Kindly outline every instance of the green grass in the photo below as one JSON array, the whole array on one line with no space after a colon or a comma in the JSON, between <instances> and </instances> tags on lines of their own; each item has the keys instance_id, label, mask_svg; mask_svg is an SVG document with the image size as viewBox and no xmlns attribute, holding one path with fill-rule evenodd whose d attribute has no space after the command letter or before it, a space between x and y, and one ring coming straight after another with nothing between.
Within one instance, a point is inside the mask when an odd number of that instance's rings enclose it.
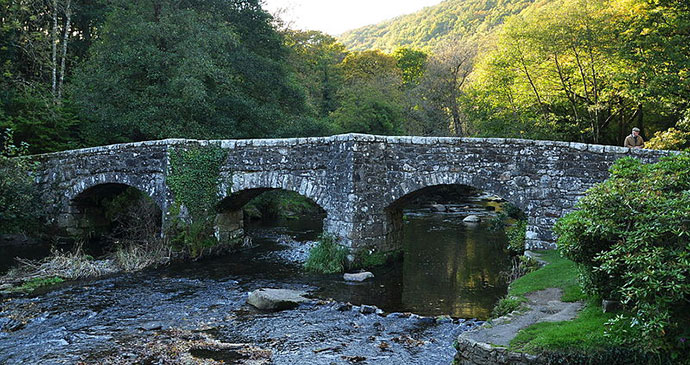
<instances>
[{"instance_id":1,"label":"green grass","mask_svg":"<svg viewBox=\"0 0 690 365\"><path fill-rule=\"evenodd\" d=\"M590 299L584 308L579 312L577 317L569 321L537 323L520 331L510 344L510 350L531 353L539 353L543 351L557 351L586 353L611 348L611 338L605 336L605 323L616 315L609 313L603 313L597 300ZM510 285L508 298L516 301L525 300L525 294L549 288L559 288L563 290L562 300L568 302L586 300L587 296L583 293L578 282L578 269L575 263L560 256L559 252L555 250L549 251L539 251L540 257L549 264L516 280Z\"/></svg>"},{"instance_id":2,"label":"green grass","mask_svg":"<svg viewBox=\"0 0 690 365\"><path fill-rule=\"evenodd\" d=\"M25 282L20 286L15 288L12 288L11 291L16 292L30 293L39 288L44 287L55 285L64 282L64 279L60 277L50 277L46 278L36 278L29 280Z\"/></svg>"},{"instance_id":3,"label":"green grass","mask_svg":"<svg viewBox=\"0 0 690 365\"><path fill-rule=\"evenodd\" d=\"M594 301L590 301L573 320L560 322L547 322L537 323L520 331L510 343L510 349L514 351L537 353L547 350L573 351L586 352L602 350L612 345L611 338L605 336L605 323L616 315L609 313L603 313L600 306Z\"/></svg>"},{"instance_id":4,"label":"green grass","mask_svg":"<svg viewBox=\"0 0 690 365\"><path fill-rule=\"evenodd\" d=\"M340 246L335 238L329 235L322 235L319 240L318 244L310 250L309 255L304 266L306 270L319 273L334 273L343 272L346 266L348 250L344 247Z\"/></svg>"},{"instance_id":5,"label":"green grass","mask_svg":"<svg viewBox=\"0 0 690 365\"><path fill-rule=\"evenodd\" d=\"M549 264L512 282L509 288L508 296L524 298L525 294L549 288L561 288L563 291L562 301L571 302L587 299L580 287L578 281L578 270L575 263L561 257L557 250L550 250L548 251L538 251L542 259L550 263Z\"/></svg>"}]
</instances>

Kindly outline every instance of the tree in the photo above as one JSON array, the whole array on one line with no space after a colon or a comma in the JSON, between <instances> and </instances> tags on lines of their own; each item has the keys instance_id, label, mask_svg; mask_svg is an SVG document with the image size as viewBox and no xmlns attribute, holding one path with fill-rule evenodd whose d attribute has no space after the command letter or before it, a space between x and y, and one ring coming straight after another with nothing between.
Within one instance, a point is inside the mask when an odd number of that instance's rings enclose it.
<instances>
[{"instance_id":1,"label":"tree","mask_svg":"<svg viewBox=\"0 0 690 365\"><path fill-rule=\"evenodd\" d=\"M343 132L371 133L388 135L393 134L399 134L402 130L403 117L402 94L402 77L395 58L379 51L352 52L346 56L340 65L343 75L344 83L339 92L340 106L330 116Z\"/></svg>"},{"instance_id":2,"label":"tree","mask_svg":"<svg viewBox=\"0 0 690 365\"><path fill-rule=\"evenodd\" d=\"M626 17L621 20L621 26L625 29L620 38L620 56L633 64L624 77L629 82L629 86L636 95L645 99L660 99L658 105L662 107L666 104L676 116L690 107L690 80L687 76L690 72L690 7L690 2L677 0L619 0L613 3L620 8L628 10Z\"/></svg>"},{"instance_id":3,"label":"tree","mask_svg":"<svg viewBox=\"0 0 690 365\"><path fill-rule=\"evenodd\" d=\"M281 122L304 111L304 97L293 80L285 61L287 51L271 23L271 17L261 9L256 0L209 0L202 2L157 0L121 4L109 14L100 32L100 38L91 46L89 59L80 67L72 89L73 95L84 116L89 120L85 137L89 145L174 137L195 138L226 138L267 137L275 134ZM113 133L104 136L103 129Z\"/></svg>"},{"instance_id":4,"label":"tree","mask_svg":"<svg viewBox=\"0 0 690 365\"><path fill-rule=\"evenodd\" d=\"M14 138L12 130L8 129L2 133L0 144L0 233L13 233L25 231L35 228L44 212L42 200L31 175L34 165L28 159L20 158L28 152L28 145L24 143L16 144Z\"/></svg>"},{"instance_id":5,"label":"tree","mask_svg":"<svg viewBox=\"0 0 690 365\"><path fill-rule=\"evenodd\" d=\"M671 150L686 150L690 149L690 110L688 110L684 113L684 117L678 121L675 127L672 127L667 130L657 132L650 140L645 143L645 148Z\"/></svg>"},{"instance_id":6,"label":"tree","mask_svg":"<svg viewBox=\"0 0 690 365\"><path fill-rule=\"evenodd\" d=\"M338 66L348 54L346 48L334 38L318 31L299 31L289 30L284 33L287 47L291 50L290 57L290 62L296 71L301 84L306 91L308 103L317 117L324 118L338 107L337 91L342 84L342 71Z\"/></svg>"},{"instance_id":7,"label":"tree","mask_svg":"<svg viewBox=\"0 0 690 365\"><path fill-rule=\"evenodd\" d=\"M558 221L554 229L558 237L557 245L563 254L581 266L584 290L604 298L621 300L626 310L609 323L613 332L623 340L634 344L647 351L669 353L687 359L688 348L684 343L690 318L687 314L690 307L690 229L688 224L690 213L690 155L680 154L662 158L657 164L644 164L632 158L619 159L610 169L611 175L606 181L591 188L576 206L576 210Z\"/></svg>"},{"instance_id":8,"label":"tree","mask_svg":"<svg viewBox=\"0 0 690 365\"><path fill-rule=\"evenodd\" d=\"M418 89L419 99L423 101L422 108L427 109L427 115L436 115L428 120L437 120L442 119L444 125L440 128L432 128L444 135L449 133L455 136L466 136L466 127L462 111L461 100L468 77L473 70L475 58L477 50L475 45L468 41L462 40L449 42L436 49L429 59Z\"/></svg>"},{"instance_id":9,"label":"tree","mask_svg":"<svg viewBox=\"0 0 690 365\"><path fill-rule=\"evenodd\" d=\"M423 77L428 57L428 54L423 51L404 47L400 47L393 52L392 55L396 60L397 66L401 71L403 83L403 87L408 89L417 86Z\"/></svg>"},{"instance_id":10,"label":"tree","mask_svg":"<svg viewBox=\"0 0 690 365\"><path fill-rule=\"evenodd\" d=\"M64 89L69 80L74 65L85 56L87 43L84 34L91 34L100 23L107 6L101 1L71 0L45 1L0 1L0 18L2 22L0 29L0 120L0 129L11 128L18 139L29 143L29 151L34 153L53 151L79 146L78 129L79 125L71 100L65 98Z\"/></svg>"},{"instance_id":11,"label":"tree","mask_svg":"<svg viewBox=\"0 0 690 365\"><path fill-rule=\"evenodd\" d=\"M610 6L610 0L587 1L583 0L570 1L556 0L509 18L499 38L497 47L483 64L482 80L489 88L497 87L496 83L490 80L500 79L509 82L507 87L499 87L510 105L504 109L520 114L528 113L534 116L533 123L541 129L547 129L554 138L598 143L609 142L618 144L621 131L629 129L631 123L642 114L641 102L631 95L618 76L630 68L618 53L618 34L624 31L619 25L626 13L622 9Z\"/></svg>"}]
</instances>

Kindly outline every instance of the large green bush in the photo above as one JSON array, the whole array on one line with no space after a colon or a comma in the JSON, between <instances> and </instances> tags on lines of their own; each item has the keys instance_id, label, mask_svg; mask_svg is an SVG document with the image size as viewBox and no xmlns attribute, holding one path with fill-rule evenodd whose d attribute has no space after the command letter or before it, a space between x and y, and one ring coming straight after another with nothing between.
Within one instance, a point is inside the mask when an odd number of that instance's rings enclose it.
<instances>
[{"instance_id":1,"label":"large green bush","mask_svg":"<svg viewBox=\"0 0 690 365\"><path fill-rule=\"evenodd\" d=\"M657 164L643 164L632 158L619 159L610 169L610 179L590 189L577 205L577 210L560 219L555 227L559 247L565 256L580 264L584 288L588 293L619 300L625 305L625 311L610 323L612 331L623 340L642 345L651 351L668 350L677 353L687 352L687 345L690 304L690 154L681 154L663 158Z\"/></svg>"}]
</instances>

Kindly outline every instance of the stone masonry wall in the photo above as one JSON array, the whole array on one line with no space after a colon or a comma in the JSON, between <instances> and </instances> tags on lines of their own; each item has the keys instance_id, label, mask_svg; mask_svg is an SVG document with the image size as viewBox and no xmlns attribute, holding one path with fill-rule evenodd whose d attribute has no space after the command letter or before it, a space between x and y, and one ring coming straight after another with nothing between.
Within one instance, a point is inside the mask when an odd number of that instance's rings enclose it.
<instances>
[{"instance_id":1,"label":"stone masonry wall","mask_svg":"<svg viewBox=\"0 0 690 365\"><path fill-rule=\"evenodd\" d=\"M228 151L228 158L221 171L221 183L218 189L218 202L232 211L220 219L229 227L241 226L241 215L236 212L253 195L266 189L283 189L297 192L311 199L327 212L323 229L340 237L342 244L355 248L366 247L386 251L396 248L390 238L399 233L401 215L396 204L407 195L425 187L446 184L468 185L499 196L521 208L528 216L527 249L554 247L552 227L556 220L571 209L590 186L604 180L612 163L623 156L631 155L645 162L654 162L669 152L563 142L504 139L450 138L432 137L390 137L350 134L330 137L283 139L202 141L174 139L106 146L34 156L43 165L36 181L44 188L46 204L56 207L52 220L60 225L69 226L80 213L73 200L88 189L101 184L122 184L135 187L151 196L165 214L174 199L165 182L170 148L181 148L193 144L219 144Z\"/></svg>"},{"instance_id":2,"label":"stone masonry wall","mask_svg":"<svg viewBox=\"0 0 690 365\"><path fill-rule=\"evenodd\" d=\"M442 184L459 184L471 186L504 198L524 211L528 215L527 249L554 248L553 225L558 218L572 209L588 188L608 177L608 169L616 160L629 154L645 162L655 162L668 151L636 150L619 147L560 142L505 139L446 138L356 136L354 178L357 208L354 213L357 232L354 236L361 242L383 242L385 237L395 230L396 224L392 220L399 216L391 208L396 201L422 188Z\"/></svg>"}]
</instances>

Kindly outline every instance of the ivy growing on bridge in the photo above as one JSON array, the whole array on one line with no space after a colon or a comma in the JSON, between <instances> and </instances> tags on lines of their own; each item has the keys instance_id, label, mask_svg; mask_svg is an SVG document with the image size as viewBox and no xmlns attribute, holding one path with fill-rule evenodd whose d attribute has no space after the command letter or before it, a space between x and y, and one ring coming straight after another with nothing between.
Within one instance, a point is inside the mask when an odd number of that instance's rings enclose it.
<instances>
[{"instance_id":1,"label":"ivy growing on bridge","mask_svg":"<svg viewBox=\"0 0 690 365\"><path fill-rule=\"evenodd\" d=\"M219 144L211 144L207 145L198 145L182 148L171 148L169 171L167 178L167 183L175 198L175 203L171 208L170 212L174 217L172 227L174 231L172 237L173 244L187 248L192 256L200 256L205 248L209 248L214 246L218 243L213 234L213 229L215 214L215 205L217 201L217 191L220 180L220 170L227 157L227 153Z\"/></svg>"}]
</instances>

